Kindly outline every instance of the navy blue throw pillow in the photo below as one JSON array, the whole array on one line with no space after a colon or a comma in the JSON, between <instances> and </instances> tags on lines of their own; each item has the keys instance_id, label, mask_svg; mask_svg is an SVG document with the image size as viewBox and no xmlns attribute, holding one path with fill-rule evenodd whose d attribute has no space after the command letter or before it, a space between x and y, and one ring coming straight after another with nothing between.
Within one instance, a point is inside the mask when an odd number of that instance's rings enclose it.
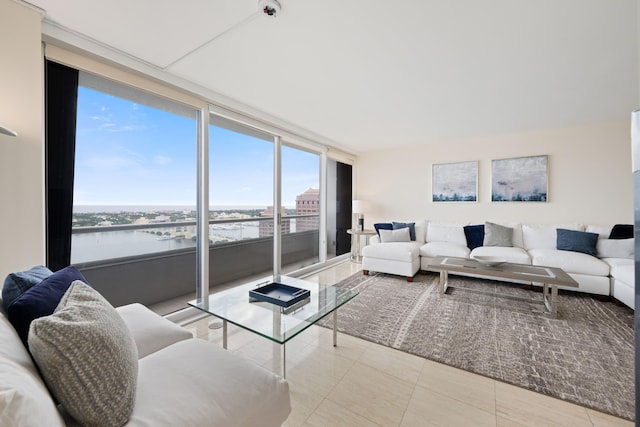
<instances>
[{"instance_id":1,"label":"navy blue throw pillow","mask_svg":"<svg viewBox=\"0 0 640 427\"><path fill-rule=\"evenodd\" d=\"M8 319L14 327L25 345L28 349L27 340L30 325L32 321L40 317L51 315L70 286L73 281L80 280L87 284L89 283L79 270L73 266L68 266L54 273L16 298L7 308Z\"/></svg>"},{"instance_id":2,"label":"navy blue throw pillow","mask_svg":"<svg viewBox=\"0 0 640 427\"><path fill-rule=\"evenodd\" d=\"M373 225L379 237L380 234L380 231L378 230L392 230L393 228L392 224L390 223L377 223Z\"/></svg>"},{"instance_id":3,"label":"navy blue throw pillow","mask_svg":"<svg viewBox=\"0 0 640 427\"><path fill-rule=\"evenodd\" d=\"M625 239L634 238L634 226L631 224L616 224L612 229L610 234L609 239Z\"/></svg>"},{"instance_id":4,"label":"navy blue throw pillow","mask_svg":"<svg viewBox=\"0 0 640 427\"><path fill-rule=\"evenodd\" d=\"M479 225L471 225L463 227L465 235L467 241L467 245L470 250L483 246L484 236L484 223Z\"/></svg>"},{"instance_id":5,"label":"navy blue throw pillow","mask_svg":"<svg viewBox=\"0 0 640 427\"><path fill-rule=\"evenodd\" d=\"M392 222L392 229L394 229L409 228L410 238L411 241L415 241L416 239L415 227L415 223L410 223Z\"/></svg>"},{"instance_id":6,"label":"navy blue throw pillow","mask_svg":"<svg viewBox=\"0 0 640 427\"><path fill-rule=\"evenodd\" d=\"M37 265L26 271L10 273L5 279L2 290L2 300L5 310L18 297L32 287L36 285L54 273L46 267L41 265Z\"/></svg>"},{"instance_id":7,"label":"navy blue throw pillow","mask_svg":"<svg viewBox=\"0 0 640 427\"><path fill-rule=\"evenodd\" d=\"M596 247L599 234L593 233L562 229L557 229L557 249L584 253L595 256L597 255L597 251Z\"/></svg>"}]
</instances>

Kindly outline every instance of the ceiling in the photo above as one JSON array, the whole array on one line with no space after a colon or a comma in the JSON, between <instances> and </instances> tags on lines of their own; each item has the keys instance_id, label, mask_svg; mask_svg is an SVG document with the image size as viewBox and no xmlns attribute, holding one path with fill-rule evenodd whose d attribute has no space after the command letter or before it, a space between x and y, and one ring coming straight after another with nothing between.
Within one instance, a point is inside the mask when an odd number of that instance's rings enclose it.
<instances>
[{"instance_id":1,"label":"ceiling","mask_svg":"<svg viewBox=\"0 0 640 427\"><path fill-rule=\"evenodd\" d=\"M258 9L256 0L64 0L28 0L30 4L44 10L46 22L140 60L165 73L193 83L317 135L339 147L356 153L393 147L446 142L451 140L574 126L603 121L628 119L631 111L638 107L638 67L637 0L399 0L392 2L377 0L279 0L283 8L277 18L266 18Z\"/></svg>"}]
</instances>

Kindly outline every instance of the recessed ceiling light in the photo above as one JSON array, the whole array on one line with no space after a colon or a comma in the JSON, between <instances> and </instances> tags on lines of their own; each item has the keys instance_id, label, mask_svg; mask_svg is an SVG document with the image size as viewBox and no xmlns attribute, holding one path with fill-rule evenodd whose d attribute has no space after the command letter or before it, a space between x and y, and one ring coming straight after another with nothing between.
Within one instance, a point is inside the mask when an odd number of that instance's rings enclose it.
<instances>
[{"instance_id":1,"label":"recessed ceiling light","mask_svg":"<svg viewBox=\"0 0 640 427\"><path fill-rule=\"evenodd\" d=\"M259 0L258 3L259 10L262 12L263 16L274 18L280 13L281 9L280 3L276 0Z\"/></svg>"}]
</instances>

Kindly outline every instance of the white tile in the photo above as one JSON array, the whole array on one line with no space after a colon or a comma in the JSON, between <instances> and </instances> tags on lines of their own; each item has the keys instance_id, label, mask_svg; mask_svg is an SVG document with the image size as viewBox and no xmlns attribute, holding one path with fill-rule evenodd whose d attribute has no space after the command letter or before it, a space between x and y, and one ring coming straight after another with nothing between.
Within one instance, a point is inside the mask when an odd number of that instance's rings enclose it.
<instances>
[{"instance_id":1,"label":"white tile","mask_svg":"<svg viewBox=\"0 0 640 427\"><path fill-rule=\"evenodd\" d=\"M370 345L363 353L357 361L361 363L389 374L411 383L416 383L426 359L379 345Z\"/></svg>"},{"instance_id":2,"label":"white tile","mask_svg":"<svg viewBox=\"0 0 640 427\"><path fill-rule=\"evenodd\" d=\"M435 426L496 427L496 417L494 413L487 412L470 405L449 397L424 388L417 385L401 423L401 427L420 426Z\"/></svg>"},{"instance_id":3,"label":"white tile","mask_svg":"<svg viewBox=\"0 0 640 427\"><path fill-rule=\"evenodd\" d=\"M330 400L325 399L309 418L305 422L304 427L326 427L330 426L369 427L378 427L379 424L374 423L350 410L344 406L336 403Z\"/></svg>"},{"instance_id":4,"label":"white tile","mask_svg":"<svg viewBox=\"0 0 640 427\"><path fill-rule=\"evenodd\" d=\"M495 380L431 361L426 361L418 380L418 384L423 387L491 413L495 413L496 407Z\"/></svg>"},{"instance_id":5,"label":"white tile","mask_svg":"<svg viewBox=\"0 0 640 427\"><path fill-rule=\"evenodd\" d=\"M524 426L538 427L549 426L578 427L593 427L584 407L550 397L528 390L496 381L496 414L501 418L512 421Z\"/></svg>"},{"instance_id":6,"label":"white tile","mask_svg":"<svg viewBox=\"0 0 640 427\"><path fill-rule=\"evenodd\" d=\"M348 408L353 412L375 423L382 425L397 425L401 420L413 392L414 385L368 366L356 362L351 369L329 394L326 398Z\"/></svg>"},{"instance_id":7,"label":"white tile","mask_svg":"<svg viewBox=\"0 0 640 427\"><path fill-rule=\"evenodd\" d=\"M635 425L634 422L626 420L607 414L600 412L587 408L587 413L589 417L592 422L594 427L632 427Z\"/></svg>"}]
</instances>

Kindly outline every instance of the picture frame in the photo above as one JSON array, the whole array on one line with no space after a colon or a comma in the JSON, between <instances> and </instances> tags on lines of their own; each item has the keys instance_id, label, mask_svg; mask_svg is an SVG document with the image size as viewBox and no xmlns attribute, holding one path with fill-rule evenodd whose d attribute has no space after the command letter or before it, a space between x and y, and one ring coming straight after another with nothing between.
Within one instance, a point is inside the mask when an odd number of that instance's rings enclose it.
<instances>
[{"instance_id":1,"label":"picture frame","mask_svg":"<svg viewBox=\"0 0 640 427\"><path fill-rule=\"evenodd\" d=\"M432 164L432 202L477 202L478 186L478 161L463 162L436 164Z\"/></svg>"},{"instance_id":2,"label":"picture frame","mask_svg":"<svg viewBox=\"0 0 640 427\"><path fill-rule=\"evenodd\" d=\"M538 156L532 156L492 160L491 191L491 202L547 202L548 198L548 155L540 155Z\"/></svg>"}]
</instances>

